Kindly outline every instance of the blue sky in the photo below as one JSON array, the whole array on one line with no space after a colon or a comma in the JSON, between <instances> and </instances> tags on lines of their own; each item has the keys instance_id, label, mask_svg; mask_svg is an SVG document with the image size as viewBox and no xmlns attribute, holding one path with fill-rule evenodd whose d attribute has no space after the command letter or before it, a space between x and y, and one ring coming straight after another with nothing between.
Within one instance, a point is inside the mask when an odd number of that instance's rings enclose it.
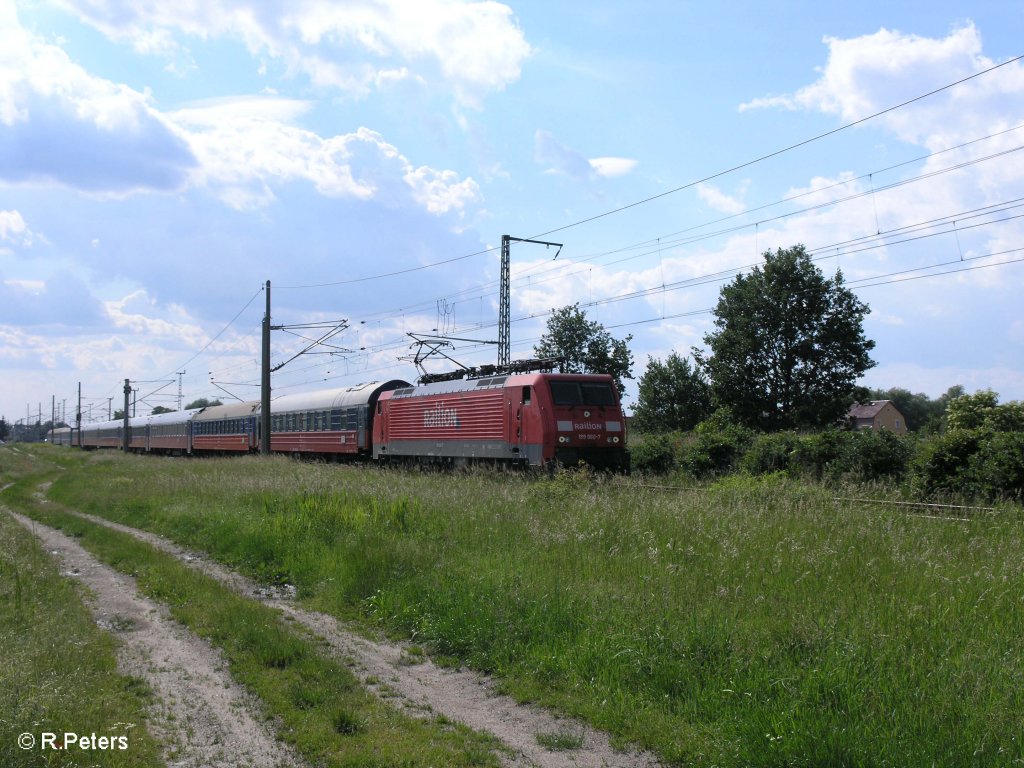
<instances>
[{"instance_id":1,"label":"blue sky","mask_svg":"<svg viewBox=\"0 0 1024 768\"><path fill-rule=\"evenodd\" d=\"M271 280L274 323L293 324L346 318L350 328L334 340L350 353L299 357L274 375L276 395L392 377L414 379L408 332L496 340L501 235L564 242L561 253L526 243L512 246L512 357L529 357L551 309L577 302L618 337L631 333L637 378L653 358L701 345L720 286L767 250L804 243L828 275L838 268L871 310L865 325L877 363L862 383L939 394L954 384L1024 400L1024 218L1024 65L1015 61L922 100L757 163L748 163L1008 61L1024 53L1024 5L1008 2L857 3L497 2L421 0L162 3L155 0L0 0L0 413L15 421L55 398L71 415L78 382L95 418L120 401L124 377L137 382L141 409L175 404L180 370L184 397L256 398L263 282ZM495 346L458 342L448 352L468 365L495 361ZM300 337L275 331L273 362L285 361L303 346Z\"/></svg>"}]
</instances>

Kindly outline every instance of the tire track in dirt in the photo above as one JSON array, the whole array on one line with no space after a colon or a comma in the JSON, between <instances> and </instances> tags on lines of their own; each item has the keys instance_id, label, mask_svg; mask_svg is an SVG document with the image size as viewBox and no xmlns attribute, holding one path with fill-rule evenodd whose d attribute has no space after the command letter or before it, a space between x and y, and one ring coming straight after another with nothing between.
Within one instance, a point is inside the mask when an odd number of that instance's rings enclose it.
<instances>
[{"instance_id":1,"label":"tire track in dirt","mask_svg":"<svg viewBox=\"0 0 1024 768\"><path fill-rule=\"evenodd\" d=\"M0 506L0 512L5 512L36 536L46 550L60 562L62 574L80 581L92 594L85 599L98 626L118 636L117 662L120 673L144 679L154 691L157 701L149 713L148 729L163 745L168 768L286 768L305 764L293 750L275 739L266 724L258 700L231 679L219 651L175 621L164 606L138 594L133 579L99 562L73 539L58 531Z\"/></svg>"},{"instance_id":2,"label":"tire track in dirt","mask_svg":"<svg viewBox=\"0 0 1024 768\"><path fill-rule=\"evenodd\" d=\"M354 671L366 687L397 706L403 706L411 715L441 714L472 729L492 734L511 752L510 765L543 768L656 768L661 765L652 754L633 750L623 752L613 749L607 735L575 719L558 717L547 710L517 703L514 699L496 692L496 683L473 672L440 668L425 657L409 654L402 645L369 640L349 630L332 616L298 607L284 590L263 586L201 554L183 548L158 535L81 512L68 510L84 519L130 535L190 565L233 590L282 611L323 639L338 657L355 662ZM541 745L538 736L566 736L581 746L570 749L549 749Z\"/></svg>"}]
</instances>

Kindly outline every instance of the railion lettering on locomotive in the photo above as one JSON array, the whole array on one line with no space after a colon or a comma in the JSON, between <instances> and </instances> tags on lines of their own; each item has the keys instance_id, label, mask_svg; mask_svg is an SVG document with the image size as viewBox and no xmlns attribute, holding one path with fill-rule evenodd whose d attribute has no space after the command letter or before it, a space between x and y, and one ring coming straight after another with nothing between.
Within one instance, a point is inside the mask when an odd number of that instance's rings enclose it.
<instances>
[{"instance_id":1,"label":"railion lettering on locomotive","mask_svg":"<svg viewBox=\"0 0 1024 768\"><path fill-rule=\"evenodd\" d=\"M598 422L578 422L573 425L576 431L599 431L605 429L605 424Z\"/></svg>"},{"instance_id":2,"label":"railion lettering on locomotive","mask_svg":"<svg viewBox=\"0 0 1024 768\"><path fill-rule=\"evenodd\" d=\"M443 402L434 407L424 410L423 417L423 428L460 427L456 408L445 408Z\"/></svg>"}]
</instances>

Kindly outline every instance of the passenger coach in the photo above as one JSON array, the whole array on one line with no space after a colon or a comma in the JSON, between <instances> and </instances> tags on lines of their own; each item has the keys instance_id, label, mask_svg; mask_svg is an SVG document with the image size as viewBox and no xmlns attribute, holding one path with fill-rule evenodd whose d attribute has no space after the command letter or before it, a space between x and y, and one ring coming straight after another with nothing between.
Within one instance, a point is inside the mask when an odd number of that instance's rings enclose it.
<instances>
[{"instance_id":1,"label":"passenger coach","mask_svg":"<svg viewBox=\"0 0 1024 768\"><path fill-rule=\"evenodd\" d=\"M378 399L384 392L410 386L408 382L401 380L393 380L385 382L372 382L351 387L285 396L273 401L271 409L271 451L298 454L314 454L333 457L352 456L369 456L373 417Z\"/></svg>"}]
</instances>

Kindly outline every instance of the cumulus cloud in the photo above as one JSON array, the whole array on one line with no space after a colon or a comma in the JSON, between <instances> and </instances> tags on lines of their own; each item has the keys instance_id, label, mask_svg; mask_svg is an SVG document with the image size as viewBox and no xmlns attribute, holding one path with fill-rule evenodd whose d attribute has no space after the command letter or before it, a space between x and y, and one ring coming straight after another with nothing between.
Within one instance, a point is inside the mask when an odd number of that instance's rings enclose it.
<instances>
[{"instance_id":1,"label":"cumulus cloud","mask_svg":"<svg viewBox=\"0 0 1024 768\"><path fill-rule=\"evenodd\" d=\"M7 242L23 246L31 246L33 241L33 234L28 228L21 214L16 210L0 210L0 242Z\"/></svg>"},{"instance_id":2,"label":"cumulus cloud","mask_svg":"<svg viewBox=\"0 0 1024 768\"><path fill-rule=\"evenodd\" d=\"M37 184L54 183L101 195L125 195L140 191L179 191L190 185L210 188L228 205L239 210L261 209L277 201L276 186L303 179L324 196L363 200L374 199L393 206L409 200L433 214L460 212L481 198L477 183L452 171L413 164L377 133L364 128L347 134L323 137L293 124L311 109L308 101L273 97L245 97L201 102L168 114L159 113L145 93L88 74L58 47L35 38L20 26L12 5L0 6L0 180ZM159 27L166 22L162 5L129 4L116 13L116 4L103 7L114 16L152 16ZM14 237L18 223L10 213L0 224L0 237ZM385 78L398 75L390 71L379 73ZM100 26L112 35L115 27Z\"/></svg>"},{"instance_id":3,"label":"cumulus cloud","mask_svg":"<svg viewBox=\"0 0 1024 768\"><path fill-rule=\"evenodd\" d=\"M342 4L328 0L310 0L306 2L226 0L169 4L160 0L61 0L60 4L113 40L130 44L138 51L163 55L176 55L185 45L177 36L205 39L223 37L242 41L253 55L278 61L288 73L302 73L315 84L362 96L395 79L413 78L447 88L461 105L477 106L487 93L499 91L519 78L523 62L532 52L509 6L494 1L436 0L356 0Z\"/></svg>"},{"instance_id":4,"label":"cumulus cloud","mask_svg":"<svg viewBox=\"0 0 1024 768\"><path fill-rule=\"evenodd\" d=\"M394 206L408 199L435 215L461 211L481 198L479 187L472 178L463 179L455 172L414 165L394 146L390 144L378 133L364 127L347 134L324 138L313 132L281 121L301 116L307 105L280 99L242 99L199 105L169 115L188 137L199 164L192 177L195 184L212 188L226 204L241 210L259 208L271 204L276 198L272 186L305 179L323 196L363 200L373 199Z\"/></svg>"},{"instance_id":5,"label":"cumulus cloud","mask_svg":"<svg viewBox=\"0 0 1024 768\"><path fill-rule=\"evenodd\" d=\"M72 273L67 272L41 280L0 279L0 325L5 324L24 326L61 326L64 332L70 331L76 334L95 329L105 324L106 318L100 303L94 298L87 285Z\"/></svg>"},{"instance_id":6,"label":"cumulus cloud","mask_svg":"<svg viewBox=\"0 0 1024 768\"><path fill-rule=\"evenodd\" d=\"M638 163L638 161L634 159L619 157L600 157L593 158L588 161L592 169L596 175L606 178L612 178L626 175L634 170Z\"/></svg>"},{"instance_id":7,"label":"cumulus cloud","mask_svg":"<svg viewBox=\"0 0 1024 768\"><path fill-rule=\"evenodd\" d=\"M574 149L563 144L549 131L536 130L534 156L538 163L547 167L545 172L562 175L581 181L593 180L598 177L609 178L626 175L636 167L637 161L632 159L619 157L601 157L589 159Z\"/></svg>"},{"instance_id":8,"label":"cumulus cloud","mask_svg":"<svg viewBox=\"0 0 1024 768\"><path fill-rule=\"evenodd\" d=\"M930 38L883 28L872 34L849 39L823 38L829 50L828 59L817 80L792 94L759 98L740 105L740 111L761 108L777 108L818 111L838 115L845 123L854 121L994 66L996 62L983 54L981 35L972 22L952 30L945 38ZM1015 124L1020 118L1010 105L1018 103L1024 93L1024 67L1018 62L964 85L947 90L907 107L882 116L879 121L904 140L936 149L959 138L976 136L981 128L992 128L992 115L1001 114L1006 120L1003 127Z\"/></svg>"},{"instance_id":9,"label":"cumulus cloud","mask_svg":"<svg viewBox=\"0 0 1024 768\"><path fill-rule=\"evenodd\" d=\"M145 290L139 289L118 300L107 301L103 303L106 314L117 329L153 339L174 339L188 346L202 345L208 339L200 326L182 314L180 307L172 306L167 310L161 309Z\"/></svg>"},{"instance_id":10,"label":"cumulus cloud","mask_svg":"<svg viewBox=\"0 0 1024 768\"><path fill-rule=\"evenodd\" d=\"M745 192L748 184L744 183L739 196L730 196L711 184L701 183L697 187L698 196L713 209L731 215L739 214L746 210L746 205L741 198Z\"/></svg>"},{"instance_id":11,"label":"cumulus cloud","mask_svg":"<svg viewBox=\"0 0 1024 768\"><path fill-rule=\"evenodd\" d=\"M13 5L0 6L0 179L20 183L56 183L91 192L121 194L143 189L172 190L181 186L194 160L186 144L149 103L148 97L130 88L91 75L75 63L59 47L38 40L20 27Z\"/></svg>"}]
</instances>

